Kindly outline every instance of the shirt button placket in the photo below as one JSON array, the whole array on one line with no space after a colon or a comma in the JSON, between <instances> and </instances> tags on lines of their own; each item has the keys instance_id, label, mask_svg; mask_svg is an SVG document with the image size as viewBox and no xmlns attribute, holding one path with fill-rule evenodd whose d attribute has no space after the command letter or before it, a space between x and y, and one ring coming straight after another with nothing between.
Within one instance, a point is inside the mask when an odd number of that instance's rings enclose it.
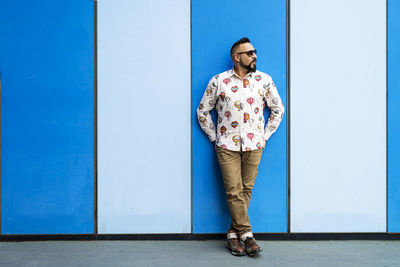
<instances>
[{"instance_id":1,"label":"shirt button placket","mask_svg":"<svg viewBox=\"0 0 400 267\"><path fill-rule=\"evenodd\" d=\"M239 134L241 138L240 143L240 147L243 152L243 147L244 141L243 136L244 120L244 105L243 101L244 97L244 91L243 80L241 80L241 86L240 88L241 92L240 103L242 108L240 110L240 121L241 119L240 128L240 132Z\"/></svg>"}]
</instances>

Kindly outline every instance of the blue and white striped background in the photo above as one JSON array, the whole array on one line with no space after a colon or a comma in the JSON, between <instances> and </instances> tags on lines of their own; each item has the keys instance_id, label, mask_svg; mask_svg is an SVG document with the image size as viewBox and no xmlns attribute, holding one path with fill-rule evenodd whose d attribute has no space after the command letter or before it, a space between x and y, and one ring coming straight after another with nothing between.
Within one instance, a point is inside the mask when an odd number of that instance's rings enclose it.
<instances>
[{"instance_id":1,"label":"blue and white striped background","mask_svg":"<svg viewBox=\"0 0 400 267\"><path fill-rule=\"evenodd\" d=\"M224 233L229 225L229 217L221 179L213 148L199 128L194 113L210 77L231 67L228 53L232 43L247 35L259 51L258 68L272 76L288 110L284 121L265 149L250 208L250 216L255 232L356 232L400 232L400 170L397 163L400 154L399 70L399 51L400 3L382 0L321 1L313 0L269 1L153 0L149 1L109 0L97 1L97 46L94 33L95 3L91 0L73 0L61 3L49 0L29 1L0 1L1 156L1 234L71 234L94 233L97 226L100 234L163 233ZM97 88L95 84L95 51L97 47Z\"/></svg>"}]
</instances>

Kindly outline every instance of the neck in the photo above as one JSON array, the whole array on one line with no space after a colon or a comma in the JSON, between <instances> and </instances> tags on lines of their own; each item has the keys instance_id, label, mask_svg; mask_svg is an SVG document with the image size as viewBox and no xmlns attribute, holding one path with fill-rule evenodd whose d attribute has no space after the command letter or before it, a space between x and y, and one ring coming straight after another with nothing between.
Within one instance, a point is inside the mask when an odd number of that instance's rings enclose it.
<instances>
[{"instance_id":1,"label":"neck","mask_svg":"<svg viewBox=\"0 0 400 267\"><path fill-rule=\"evenodd\" d=\"M237 65L235 65L234 68L234 72L242 79L250 72L249 70Z\"/></svg>"}]
</instances>

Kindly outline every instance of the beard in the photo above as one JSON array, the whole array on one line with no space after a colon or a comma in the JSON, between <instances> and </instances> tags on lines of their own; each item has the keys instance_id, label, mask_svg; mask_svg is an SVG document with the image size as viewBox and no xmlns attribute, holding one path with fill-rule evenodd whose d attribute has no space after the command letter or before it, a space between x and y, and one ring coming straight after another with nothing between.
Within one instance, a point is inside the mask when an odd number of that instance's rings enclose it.
<instances>
[{"instance_id":1,"label":"beard","mask_svg":"<svg viewBox=\"0 0 400 267\"><path fill-rule=\"evenodd\" d=\"M243 64L243 63L240 59L240 66L252 72L255 72L256 70L256 60L254 60L247 65ZM253 67L252 65L253 61L255 63Z\"/></svg>"}]
</instances>

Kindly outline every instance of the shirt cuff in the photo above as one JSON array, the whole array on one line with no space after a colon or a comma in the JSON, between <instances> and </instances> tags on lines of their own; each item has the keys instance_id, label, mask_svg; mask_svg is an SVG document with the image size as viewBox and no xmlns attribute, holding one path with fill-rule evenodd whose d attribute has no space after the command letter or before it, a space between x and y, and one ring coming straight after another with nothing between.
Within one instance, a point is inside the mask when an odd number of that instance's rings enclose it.
<instances>
[{"instance_id":1,"label":"shirt cuff","mask_svg":"<svg viewBox=\"0 0 400 267\"><path fill-rule=\"evenodd\" d=\"M267 140L272 136L273 132L271 132L267 130L266 129L264 136L265 141L269 141Z\"/></svg>"},{"instance_id":2,"label":"shirt cuff","mask_svg":"<svg viewBox=\"0 0 400 267\"><path fill-rule=\"evenodd\" d=\"M208 136L210 141L210 142L214 142L216 140L216 136L214 135L210 136Z\"/></svg>"}]
</instances>

